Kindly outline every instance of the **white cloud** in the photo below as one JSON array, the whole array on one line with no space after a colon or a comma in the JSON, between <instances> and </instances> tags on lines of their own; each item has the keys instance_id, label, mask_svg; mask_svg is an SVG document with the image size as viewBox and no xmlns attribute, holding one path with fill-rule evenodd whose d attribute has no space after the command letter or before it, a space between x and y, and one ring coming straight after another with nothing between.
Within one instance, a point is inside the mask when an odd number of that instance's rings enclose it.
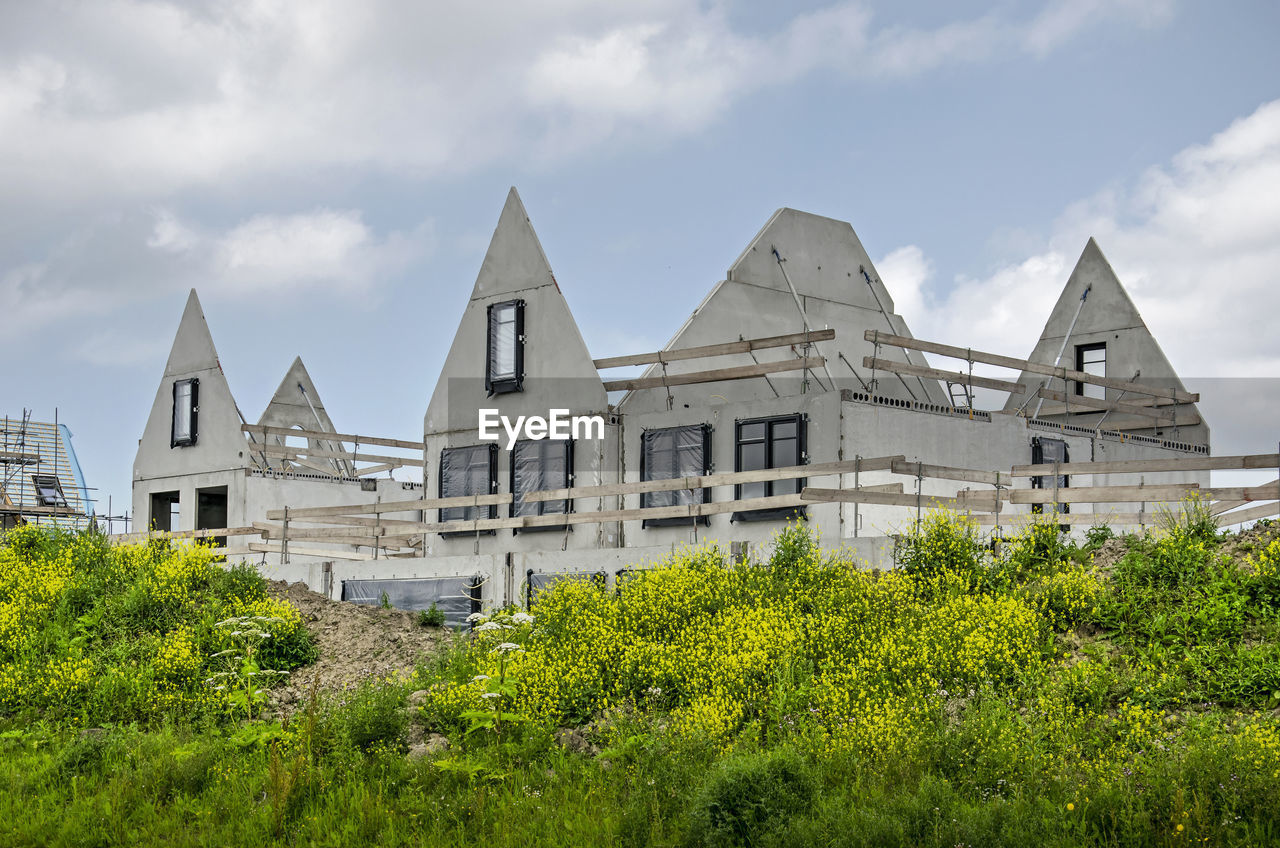
<instances>
[{"instance_id":1,"label":"white cloud","mask_svg":"<svg viewBox=\"0 0 1280 848\"><path fill-rule=\"evenodd\" d=\"M0 177L11 200L54 208L104 196L157 200L183 189L247 185L264 173L280 178L333 166L383 169L400 173L452 175L532 150L563 156L624 131L644 137L703 129L727 108L762 87L787 84L817 70L853 77L907 76L1012 50L1049 51L1085 28L1165 5L1159 2L1054 3L1026 22L997 14L947 22L933 28L877 27L871 10L859 2L843 2L796 16L773 34L756 35L734 27L722 6L689 0L472 4L443 8L390 0L353 4L336 1L231 0L209 4L110 0L88 5L56 0L44 4L0 7L0 85Z\"/></svg>"},{"instance_id":2,"label":"white cloud","mask_svg":"<svg viewBox=\"0 0 1280 848\"><path fill-rule=\"evenodd\" d=\"M1183 150L1167 164L1150 169L1131 186L1106 190L1072 205L1059 218L1050 237L1035 254L980 277L957 277L944 296L920 300L920 311L900 310L917 336L1016 355L1029 354L1088 237L1095 237L1174 367L1184 377L1271 377L1280 372L1280 335L1274 331L1280 297L1280 100L1267 103L1214 136L1209 142ZM881 274L897 299L900 279L910 303L930 274L928 260L916 246L906 246L881 259Z\"/></svg>"},{"instance_id":3,"label":"white cloud","mask_svg":"<svg viewBox=\"0 0 1280 848\"><path fill-rule=\"evenodd\" d=\"M16 342L53 323L67 324L85 316L107 316L123 306L145 302L160 293L196 287L207 300L257 293L268 297L305 292L341 299L346 303L366 302L376 283L388 280L435 248L434 224L429 219L406 231L374 232L358 210L319 209L287 215L257 214L224 230L199 227L163 207L144 214L104 216L62 238L42 260L19 265L0 275L0 296L8 306L0 315L0 329L8 342ZM94 356L107 345L86 342L81 356Z\"/></svg>"}]
</instances>

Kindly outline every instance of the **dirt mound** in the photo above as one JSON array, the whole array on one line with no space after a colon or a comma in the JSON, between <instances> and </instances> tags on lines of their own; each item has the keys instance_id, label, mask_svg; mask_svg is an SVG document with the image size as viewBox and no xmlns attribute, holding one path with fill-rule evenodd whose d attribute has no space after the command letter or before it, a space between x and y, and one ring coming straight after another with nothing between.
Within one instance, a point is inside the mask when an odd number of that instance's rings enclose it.
<instances>
[{"instance_id":1,"label":"dirt mound","mask_svg":"<svg viewBox=\"0 0 1280 848\"><path fill-rule=\"evenodd\" d=\"M420 626L415 613L331 600L306 588L305 584L274 581L268 583L268 592L272 597L287 601L299 610L303 622L314 638L320 658L312 665L295 670L286 683L271 692L271 706L279 712L290 713L306 702L316 678L320 695L333 695L354 687L365 679L385 677L395 672L411 673L424 655L434 652L449 636L449 629Z\"/></svg>"}]
</instances>

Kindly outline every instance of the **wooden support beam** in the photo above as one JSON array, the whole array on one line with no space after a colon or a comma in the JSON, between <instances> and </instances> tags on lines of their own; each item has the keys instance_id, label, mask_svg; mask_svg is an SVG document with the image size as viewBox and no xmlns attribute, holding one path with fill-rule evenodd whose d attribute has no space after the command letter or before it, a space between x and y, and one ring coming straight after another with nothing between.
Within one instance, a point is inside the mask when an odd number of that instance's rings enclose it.
<instances>
[{"instance_id":1,"label":"wooden support beam","mask_svg":"<svg viewBox=\"0 0 1280 848\"><path fill-rule=\"evenodd\" d=\"M1162 411L1158 408L1144 406L1116 401L1111 401L1070 394L1040 386L1035 393L1038 398L1060 402L1062 407L1041 408L1039 415L1043 416L1072 413L1121 412L1171 424L1176 420L1173 409ZM1157 423L1149 426L1159 426Z\"/></svg>"},{"instance_id":2,"label":"wooden support beam","mask_svg":"<svg viewBox=\"0 0 1280 848\"><path fill-rule=\"evenodd\" d=\"M422 467L425 461L421 458L401 457L359 453L330 451L312 450L302 447L295 447L272 445L265 445L258 451L268 456L295 459L299 457L308 457L318 459L344 459L365 462L389 463L397 466L413 466Z\"/></svg>"},{"instance_id":3,"label":"wooden support beam","mask_svg":"<svg viewBox=\"0 0 1280 848\"><path fill-rule=\"evenodd\" d=\"M1007 493L1009 501L1016 504L1125 503L1150 502L1176 502L1199 490L1198 484L1172 484L1145 486L1073 487L1033 489L1014 489Z\"/></svg>"},{"instance_id":4,"label":"wooden support beam","mask_svg":"<svg viewBox=\"0 0 1280 848\"><path fill-rule=\"evenodd\" d=\"M1235 512L1227 512L1218 516L1220 526L1228 526L1264 518L1271 518L1280 515L1280 502L1266 504Z\"/></svg>"},{"instance_id":5,"label":"wooden support beam","mask_svg":"<svg viewBox=\"0 0 1280 848\"><path fill-rule=\"evenodd\" d=\"M1253 455L1172 457L1147 460L1126 460L1028 465L1017 465L1012 468L1011 477L1026 477L1079 474L1152 473L1157 472L1270 469L1280 467L1280 454L1272 453Z\"/></svg>"},{"instance_id":6,"label":"wooden support beam","mask_svg":"<svg viewBox=\"0 0 1280 848\"><path fill-rule=\"evenodd\" d=\"M912 461L893 462L892 473L938 479L944 479L985 484L994 486L997 482L997 474L993 472L926 464ZM1001 479L1004 485L1008 486L1012 482L1009 474L1004 474Z\"/></svg>"},{"instance_id":7,"label":"wooden support beam","mask_svg":"<svg viewBox=\"0 0 1280 848\"><path fill-rule=\"evenodd\" d=\"M960 372L948 371L868 356L862 360L865 368L940 380L1009 392L1024 392L1027 387L1023 384L974 375L973 376Z\"/></svg>"},{"instance_id":8,"label":"wooden support beam","mask_svg":"<svg viewBox=\"0 0 1280 848\"><path fill-rule=\"evenodd\" d=\"M1153 525L1158 518L1158 514L1154 512L1136 513L1132 512L1120 513L1103 512L1099 513L1020 513L1001 512L998 523L1003 527L1016 527L1037 522L1049 524L1084 525ZM974 515L971 519L980 526L995 526L997 516L988 514Z\"/></svg>"},{"instance_id":9,"label":"wooden support beam","mask_svg":"<svg viewBox=\"0 0 1280 848\"><path fill-rule=\"evenodd\" d=\"M728 472L719 474L539 491L524 495L523 500L527 502L602 497L664 491L692 490L717 486L770 481L890 470L893 462L905 459L904 455L896 455L742 472ZM340 515L361 515L457 507L500 505L513 502L511 493L444 498L431 498L402 501L356 504L342 506L289 508L289 520ZM268 520L284 519L284 509L267 511Z\"/></svg>"},{"instance_id":10,"label":"wooden support beam","mask_svg":"<svg viewBox=\"0 0 1280 848\"><path fill-rule=\"evenodd\" d=\"M745 353L755 350L797 345L834 339L836 334L834 329L821 329L803 333L798 333L687 348L605 358L594 360L595 368L602 369L669 362L700 358Z\"/></svg>"},{"instance_id":11,"label":"wooden support beam","mask_svg":"<svg viewBox=\"0 0 1280 848\"><path fill-rule=\"evenodd\" d=\"M340 559L352 561L373 561L373 555L349 551L303 547L290 543L289 550L292 555L309 556L331 559ZM281 554L282 547L279 543L250 543L247 548L252 552Z\"/></svg>"},{"instance_id":12,"label":"wooden support beam","mask_svg":"<svg viewBox=\"0 0 1280 848\"><path fill-rule=\"evenodd\" d=\"M38 516L65 517L73 517L88 518L88 515L70 507L28 506L19 504L11 506L0 506L0 514L12 514Z\"/></svg>"},{"instance_id":13,"label":"wooden support beam","mask_svg":"<svg viewBox=\"0 0 1280 848\"><path fill-rule=\"evenodd\" d=\"M353 443L363 445L373 445L423 451L424 442L387 438L366 436L271 426L244 424L241 429L245 432L259 437L265 442L267 435L286 437L293 437Z\"/></svg>"},{"instance_id":14,"label":"wooden support beam","mask_svg":"<svg viewBox=\"0 0 1280 848\"><path fill-rule=\"evenodd\" d=\"M864 334L865 340L891 346L912 349L920 351L1054 377L1072 381L1089 383L1119 390L1174 400L1183 403L1194 403L1200 400L1199 394L1092 375L1088 373L1001 355L885 333L877 330L867 330Z\"/></svg>"},{"instance_id":15,"label":"wooden support beam","mask_svg":"<svg viewBox=\"0 0 1280 848\"><path fill-rule=\"evenodd\" d=\"M139 532L113 535L109 537L110 541L115 544L131 544L160 538L171 539L202 539L206 538L254 535L259 535L260 530L252 526L209 529L165 532L163 531Z\"/></svg>"},{"instance_id":16,"label":"wooden support beam","mask_svg":"<svg viewBox=\"0 0 1280 848\"><path fill-rule=\"evenodd\" d=\"M667 479L543 491L526 494L522 499L526 502L531 502L637 494L667 491L689 491L711 487L836 475L891 470L893 462L905 458L900 455L895 457L881 457L865 458L860 461L842 461L741 472L731 472L693 477Z\"/></svg>"},{"instance_id":17,"label":"wooden support beam","mask_svg":"<svg viewBox=\"0 0 1280 848\"><path fill-rule=\"evenodd\" d=\"M770 374L783 372L821 369L825 364L825 360L821 355L711 370L652 377L604 381L605 391L636 390L754 378Z\"/></svg>"},{"instance_id":18,"label":"wooden support beam","mask_svg":"<svg viewBox=\"0 0 1280 848\"><path fill-rule=\"evenodd\" d=\"M861 489L836 489L805 487L800 494L806 502L871 504L936 509L942 508L976 512L994 512L996 504L994 493L970 492L966 498L938 495L924 494L918 497L914 493L894 494L871 492Z\"/></svg>"},{"instance_id":19,"label":"wooden support beam","mask_svg":"<svg viewBox=\"0 0 1280 848\"><path fill-rule=\"evenodd\" d=\"M384 471L388 471L401 466L401 463L385 463L358 469L355 473L357 477L373 475Z\"/></svg>"}]
</instances>

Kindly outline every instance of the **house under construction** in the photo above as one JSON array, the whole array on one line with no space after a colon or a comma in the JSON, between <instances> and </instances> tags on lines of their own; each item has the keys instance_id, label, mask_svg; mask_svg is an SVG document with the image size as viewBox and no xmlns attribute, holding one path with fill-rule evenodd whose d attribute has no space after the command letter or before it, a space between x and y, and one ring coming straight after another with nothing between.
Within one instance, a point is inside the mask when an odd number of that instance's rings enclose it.
<instances>
[{"instance_id":1,"label":"house under construction","mask_svg":"<svg viewBox=\"0 0 1280 848\"><path fill-rule=\"evenodd\" d=\"M71 432L64 423L33 421L25 409L20 417L5 416L0 423L0 513L0 530L30 524L83 530L93 522L95 510L71 441Z\"/></svg>"},{"instance_id":2,"label":"house under construction","mask_svg":"<svg viewBox=\"0 0 1280 848\"><path fill-rule=\"evenodd\" d=\"M337 430L302 362L294 361L256 425L245 420L234 400L194 291L188 302L134 463L133 506L139 528L221 537L228 557L253 561L272 577L306 581L313 589L357 601L386 596L402 607L442 600L460 617L477 597L489 604L520 602L551 579L577 575L606 581L689 542L716 539L737 551L765 543L790 519L817 526L824 545L849 547L870 565L891 566L895 535L933 505L962 509L997 533L1036 512L1052 512L1065 527L1104 521L1123 528L1148 523L1154 503L1178 501L1188 488L1206 487L1211 467L1266 467L1267 458L1214 465L1208 425L1094 240L1087 243L1028 359L915 339L850 224L790 209L776 211L660 351L601 358L588 349L515 189L511 190L426 410L422 441L354 435ZM559 417L597 424L560 439L544 425L492 436L480 427L484 415L510 422ZM990 410L975 408L978 390L1007 398ZM609 370L643 365L638 376L609 377ZM402 467L414 470L412 483L390 476ZM1234 492L1242 505L1267 492Z\"/></svg>"}]
</instances>

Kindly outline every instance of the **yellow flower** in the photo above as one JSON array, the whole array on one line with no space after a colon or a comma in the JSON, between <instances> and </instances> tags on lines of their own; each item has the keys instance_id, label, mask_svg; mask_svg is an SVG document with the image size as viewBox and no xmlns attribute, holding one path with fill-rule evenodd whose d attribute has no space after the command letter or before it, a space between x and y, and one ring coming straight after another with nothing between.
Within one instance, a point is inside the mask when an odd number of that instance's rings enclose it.
<instances>
[{"instance_id":1,"label":"yellow flower","mask_svg":"<svg viewBox=\"0 0 1280 848\"><path fill-rule=\"evenodd\" d=\"M1075 810L1074 803L1068 802L1066 806L1066 808L1069 812Z\"/></svg>"}]
</instances>

